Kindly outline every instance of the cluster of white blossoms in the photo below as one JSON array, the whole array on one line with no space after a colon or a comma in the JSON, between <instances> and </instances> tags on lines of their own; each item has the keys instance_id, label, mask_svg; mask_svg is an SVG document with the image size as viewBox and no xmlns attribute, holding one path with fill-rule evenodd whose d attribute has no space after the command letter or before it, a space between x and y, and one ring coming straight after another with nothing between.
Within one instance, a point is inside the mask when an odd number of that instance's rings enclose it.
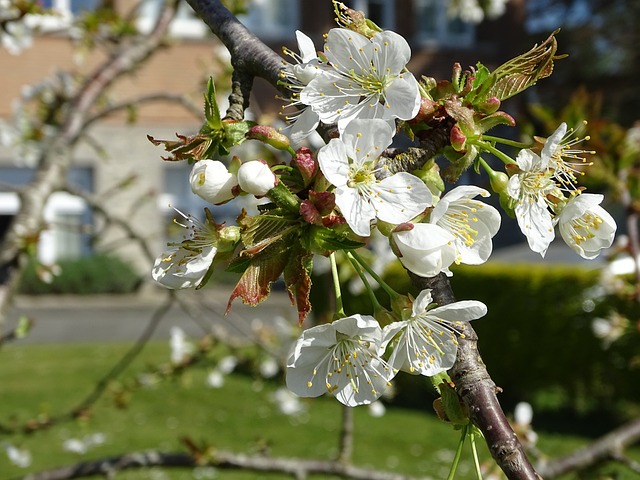
<instances>
[{"instance_id":1,"label":"cluster of white blossoms","mask_svg":"<svg viewBox=\"0 0 640 480\"><path fill-rule=\"evenodd\" d=\"M617 226L610 214L600 206L604 195L583 193L577 186L577 175L581 175L580 166L586 161L579 155L589 153L572 148L577 141L571 138L573 131L567 131L567 125L563 122L545 142L539 155L530 149L522 149L516 158L517 170L509 179L507 193L515 203L514 211L520 228L527 239L531 250L544 256L550 244L555 238L556 225L565 243L583 258L592 259L598 256L601 250L612 245Z\"/></svg>"},{"instance_id":2,"label":"cluster of white blossoms","mask_svg":"<svg viewBox=\"0 0 640 480\"><path fill-rule=\"evenodd\" d=\"M245 266L243 277L231 295L255 305L268 295L269 284L283 272L287 290L298 305L301 324L309 310L305 310L311 281L309 259L316 253L330 256L342 249L370 293L375 297L365 274L369 274L391 297L392 309L376 316L357 314L347 316L340 306L333 322L305 329L295 342L286 363L286 383L290 390L301 397L314 397L329 393L348 406L371 404L382 396L399 370L431 377L452 368L467 322L483 317L488 310L482 302L468 300L438 306L427 289L415 298L394 293L356 252L376 230L388 237L389 247L407 270L421 277L452 276L452 264L481 265L492 254L492 240L502 225L499 210L479 199L491 194L478 186L460 185L446 192L436 168L420 175L405 171L390 174L386 154L401 126L410 130L424 102L436 103L406 68L411 54L408 43L397 33L370 28L363 34L347 27L329 30L322 53L318 53L309 37L297 31L299 54L285 50L296 62L282 69L281 80L289 89L298 112L289 118L291 139L297 144L322 124L335 126L330 140L315 153L303 147L294 152L285 136L269 127L257 126L248 130L246 138L260 140L293 156L289 164L257 160L243 161L236 157L227 165L213 159L196 159L189 180L193 192L214 205L231 201L242 194L268 198L272 203L257 217L241 216L240 227L223 227L209 218L202 224L187 217L188 236L158 258L153 270L154 279L170 288L198 288L206 282L215 260L223 251ZM543 254L555 236L555 226L567 243L583 257L592 258L611 244L616 226L612 218L599 206L603 196L583 193L576 185L578 153L564 123L538 150L524 149L507 165L503 185L500 196L506 196L532 249ZM340 276L333 261L334 277Z\"/></svg>"}]
</instances>

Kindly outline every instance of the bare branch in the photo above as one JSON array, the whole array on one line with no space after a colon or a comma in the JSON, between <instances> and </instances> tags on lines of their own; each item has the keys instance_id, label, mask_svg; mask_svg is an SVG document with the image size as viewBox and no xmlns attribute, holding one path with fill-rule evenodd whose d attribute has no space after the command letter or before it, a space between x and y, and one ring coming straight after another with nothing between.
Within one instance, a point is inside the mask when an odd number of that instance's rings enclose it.
<instances>
[{"instance_id":1,"label":"bare branch","mask_svg":"<svg viewBox=\"0 0 640 480\"><path fill-rule=\"evenodd\" d=\"M160 92L145 95L115 103L88 118L84 124L85 129L94 123L116 114L126 109L148 103L167 102L176 103L182 106L188 112L193 115L196 119L201 120L203 116L202 107L195 104L182 94L175 94Z\"/></svg>"},{"instance_id":2,"label":"bare branch","mask_svg":"<svg viewBox=\"0 0 640 480\"><path fill-rule=\"evenodd\" d=\"M640 441L640 417L633 420L610 432L590 445L575 452L568 456L547 462L539 468L541 474L546 479L552 479L576 470L581 470L607 460L619 460L625 448L630 446Z\"/></svg>"},{"instance_id":3,"label":"bare branch","mask_svg":"<svg viewBox=\"0 0 640 480\"><path fill-rule=\"evenodd\" d=\"M264 456L239 454L227 451L217 450L211 453L211 458L207 461L203 458L197 463L192 456L184 453L143 452L133 453L111 458L91 461L25 476L20 480L64 480L101 475L111 475L124 470L151 467L176 468L193 468L199 466L214 466L218 469L279 473L291 475L297 478L304 478L308 475L315 474L332 475L347 479L358 480L418 480L418 477L350 466L335 461Z\"/></svg>"},{"instance_id":4,"label":"bare branch","mask_svg":"<svg viewBox=\"0 0 640 480\"><path fill-rule=\"evenodd\" d=\"M44 417L31 420L21 427L12 427L0 424L0 432L12 434L20 432L28 434L47 429L64 421L71 421L85 414L105 392L111 382L122 374L142 351L155 331L160 322L165 316L174 303L175 291L168 291L168 301L155 310L144 330L134 344L124 355L96 384L91 392L73 408L69 411L53 417ZM77 478L75 477L59 477L63 478Z\"/></svg>"},{"instance_id":5,"label":"bare branch","mask_svg":"<svg viewBox=\"0 0 640 480\"><path fill-rule=\"evenodd\" d=\"M20 275L26 263L26 242L36 241L43 227L43 214L45 205L51 194L62 187L72 160L72 148L83 133L90 112L106 88L124 74L136 68L160 46L176 13L177 0L173 0L163 10L151 33L128 45L123 45L119 52L98 66L82 85L71 103L66 110L67 115L58 133L50 145L43 145L39 167L34 179L20 195L21 207L8 230L0 252L0 264L8 273L8 280L0 286L0 327L8 311L10 302L15 293Z\"/></svg>"}]
</instances>

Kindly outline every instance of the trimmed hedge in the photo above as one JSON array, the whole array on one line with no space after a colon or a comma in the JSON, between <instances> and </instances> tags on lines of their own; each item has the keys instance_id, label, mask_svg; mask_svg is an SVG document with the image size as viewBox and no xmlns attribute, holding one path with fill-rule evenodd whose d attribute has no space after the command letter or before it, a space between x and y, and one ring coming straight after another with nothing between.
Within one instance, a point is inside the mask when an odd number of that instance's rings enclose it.
<instances>
[{"instance_id":1,"label":"trimmed hedge","mask_svg":"<svg viewBox=\"0 0 640 480\"><path fill-rule=\"evenodd\" d=\"M119 294L134 293L140 285L142 280L139 274L135 272L129 264L115 256L103 254L96 255L72 260L62 260L57 263L61 269L60 275L54 277L52 283L46 283L41 280L36 273L37 263L33 262L28 265L24 272L19 289L20 293L31 295L56 294L75 294L80 295L103 294Z\"/></svg>"},{"instance_id":2,"label":"trimmed hedge","mask_svg":"<svg viewBox=\"0 0 640 480\"><path fill-rule=\"evenodd\" d=\"M503 389L500 397L507 410L520 401L529 401L537 411L570 411L576 414L595 412L640 412L640 366L632 364L639 347L623 339L606 348L593 334L591 324L598 312L606 309L607 305L600 305L596 311L587 313L583 309L586 292L597 283L599 272L580 267L527 264L495 264L455 267L451 283L457 299L471 299L483 301L489 309L486 316L472 323L479 336L479 348L489 371L497 385ZM424 395L433 394L428 382L417 382L407 375L400 375L394 380L399 390L399 402L408 406L424 404ZM398 264L389 268L384 278L398 291L417 294L403 268ZM351 297L346 288L345 305L355 304L353 311L370 311L366 295Z\"/></svg>"}]
</instances>

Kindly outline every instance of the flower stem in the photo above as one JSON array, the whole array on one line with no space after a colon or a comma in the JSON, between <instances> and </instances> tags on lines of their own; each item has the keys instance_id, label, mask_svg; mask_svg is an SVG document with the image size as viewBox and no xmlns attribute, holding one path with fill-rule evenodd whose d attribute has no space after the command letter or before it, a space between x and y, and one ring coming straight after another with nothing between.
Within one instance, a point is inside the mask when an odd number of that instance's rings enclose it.
<instances>
[{"instance_id":1,"label":"flower stem","mask_svg":"<svg viewBox=\"0 0 640 480\"><path fill-rule=\"evenodd\" d=\"M339 278L337 266L335 256L335 252L330 253L330 261L335 294L336 306L336 317L341 318L346 316L344 311Z\"/></svg>"},{"instance_id":2,"label":"flower stem","mask_svg":"<svg viewBox=\"0 0 640 480\"><path fill-rule=\"evenodd\" d=\"M470 437L470 442L476 475L478 480L483 480L479 459L477 449L476 440L475 442L476 437L476 433L475 431L476 427L470 424L468 428L470 429L469 435Z\"/></svg>"},{"instance_id":3,"label":"flower stem","mask_svg":"<svg viewBox=\"0 0 640 480\"><path fill-rule=\"evenodd\" d=\"M350 251L346 251L346 254L354 269L359 276L364 285L375 312L382 308L375 295L375 293L372 288L366 277L362 271L362 269Z\"/></svg>"},{"instance_id":4,"label":"flower stem","mask_svg":"<svg viewBox=\"0 0 640 480\"><path fill-rule=\"evenodd\" d=\"M349 252L353 255L353 257L371 276L373 278L378 282L381 287L389 296L392 300L397 298L400 294L391 288L367 263L354 249Z\"/></svg>"},{"instance_id":5,"label":"flower stem","mask_svg":"<svg viewBox=\"0 0 640 480\"><path fill-rule=\"evenodd\" d=\"M447 480L452 480L454 479L458 464L460 460L463 448L467 433L467 426L464 426L461 431L461 435L456 451Z\"/></svg>"},{"instance_id":6,"label":"flower stem","mask_svg":"<svg viewBox=\"0 0 640 480\"><path fill-rule=\"evenodd\" d=\"M523 142L519 142L512 140L502 138L483 134L482 139L490 142L494 142L499 143L521 149L531 148L533 144L526 144Z\"/></svg>"},{"instance_id":7,"label":"flower stem","mask_svg":"<svg viewBox=\"0 0 640 480\"><path fill-rule=\"evenodd\" d=\"M503 163L508 164L517 164L514 160L503 152L498 149L490 143L482 141L479 141L475 144L479 147L499 158Z\"/></svg>"}]
</instances>

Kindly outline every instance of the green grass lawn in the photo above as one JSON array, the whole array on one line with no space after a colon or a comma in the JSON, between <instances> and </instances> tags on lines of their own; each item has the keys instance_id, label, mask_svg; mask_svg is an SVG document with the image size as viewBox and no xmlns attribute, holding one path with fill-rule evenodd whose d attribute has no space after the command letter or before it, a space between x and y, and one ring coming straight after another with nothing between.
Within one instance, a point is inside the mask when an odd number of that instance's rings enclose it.
<instances>
[{"instance_id":1,"label":"green grass lawn","mask_svg":"<svg viewBox=\"0 0 640 480\"><path fill-rule=\"evenodd\" d=\"M298 416L285 416L271 399L278 383L265 383L240 374L227 376L223 388L214 389L205 385L206 368L197 368L178 378L167 379L134 392L125 408L115 408L113 394L107 394L97 403L90 418L61 423L52 428L29 435L0 435L0 444L7 442L26 448L33 454L33 464L24 470L10 464L4 451L0 449L0 480L8 479L44 469L141 450L186 451L179 438L186 436L220 448L253 453L265 448L274 456L332 458L337 452L341 407L333 398L305 400L306 413ZM0 350L0 422L21 424L39 415L57 415L77 405L127 349L124 345L96 344L89 345L29 346L10 345ZM354 463L436 479L445 479L459 437L459 433L430 414L390 407L384 417L372 417L365 407L355 409L355 440ZM161 479L220 478L234 480L291 478L283 476L206 469L168 472L150 469L119 474L118 479ZM169 357L168 344L150 344L122 378L126 382L148 366L166 363ZM585 443L584 439L542 433L539 444L540 450L558 455ZM66 439L83 437L98 432L105 434L106 442L81 455L65 451L62 444ZM471 457L467 448L457 478L466 479L475 478L471 471ZM624 474L618 478L631 480L634 476ZM487 458L486 448L482 446L483 459ZM640 459L639 451L634 451L635 458Z\"/></svg>"}]
</instances>

